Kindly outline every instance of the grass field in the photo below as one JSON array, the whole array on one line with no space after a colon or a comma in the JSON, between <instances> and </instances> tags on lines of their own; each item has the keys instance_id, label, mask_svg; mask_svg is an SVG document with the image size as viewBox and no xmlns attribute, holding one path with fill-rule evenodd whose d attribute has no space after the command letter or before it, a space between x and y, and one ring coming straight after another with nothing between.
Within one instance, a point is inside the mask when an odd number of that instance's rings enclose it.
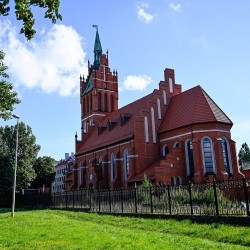
<instances>
[{"instance_id":1,"label":"grass field","mask_svg":"<svg viewBox=\"0 0 250 250\"><path fill-rule=\"evenodd\" d=\"M233 226L218 224L211 224L207 225L194 223L187 220L183 221L153 219L131 218L92 214L85 213L54 210L40 210L20 211L15 213L15 217L12 218L9 211L1 209L0 212L0 249L14 249L18 250L41 249L84 249L88 250L97 249L155 249L159 250L164 249L173 249L177 250L182 249L250 249L250 228Z\"/></svg>"}]
</instances>

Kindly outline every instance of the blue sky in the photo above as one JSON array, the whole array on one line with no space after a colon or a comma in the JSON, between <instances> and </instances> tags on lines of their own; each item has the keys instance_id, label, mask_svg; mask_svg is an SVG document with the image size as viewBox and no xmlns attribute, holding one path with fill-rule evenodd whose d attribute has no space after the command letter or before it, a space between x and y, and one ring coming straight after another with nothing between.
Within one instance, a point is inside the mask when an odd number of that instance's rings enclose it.
<instances>
[{"instance_id":1,"label":"blue sky","mask_svg":"<svg viewBox=\"0 0 250 250\"><path fill-rule=\"evenodd\" d=\"M74 152L74 136L76 131L80 135L80 115L79 78L80 74L86 75L87 60L93 61L93 51L95 35L95 30L91 25L98 24L103 51L109 50L109 60L111 69L117 69L119 80L119 108L153 91L163 79L163 72L166 67L175 69L176 82L182 84L183 91L200 84L203 88L229 117L234 123L232 131L232 139L236 141L238 151L244 142L250 143L250 76L249 72L250 60L250 19L249 15L250 5L249 0L236 1L216 0L190 1L178 1L160 0L141 1L125 0L117 1L113 0L105 1L76 0L72 1L62 0L60 10L63 20L54 25L43 18L43 10L35 10L37 35L29 43L19 32L22 24L15 19L13 14L7 17L0 17L0 49L4 50L6 54L5 62L9 67L10 80L14 85L22 101L16 108L15 112L21 116L21 120L31 127L41 147L40 156L46 155L51 156L58 160L64 157L65 152ZM15 120L5 122L1 120L0 126L15 124Z\"/></svg>"}]
</instances>

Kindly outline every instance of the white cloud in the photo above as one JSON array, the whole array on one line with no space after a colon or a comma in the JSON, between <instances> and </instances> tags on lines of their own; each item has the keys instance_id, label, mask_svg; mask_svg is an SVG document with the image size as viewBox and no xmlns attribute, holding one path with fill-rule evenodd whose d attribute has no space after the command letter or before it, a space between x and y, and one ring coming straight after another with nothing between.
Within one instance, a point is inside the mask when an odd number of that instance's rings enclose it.
<instances>
[{"instance_id":1,"label":"white cloud","mask_svg":"<svg viewBox=\"0 0 250 250\"><path fill-rule=\"evenodd\" d=\"M182 7L180 3L174 4L175 3L170 3L169 6L171 9L177 12L180 12L181 11L181 7Z\"/></svg>"},{"instance_id":2,"label":"white cloud","mask_svg":"<svg viewBox=\"0 0 250 250\"><path fill-rule=\"evenodd\" d=\"M149 76L145 75L137 75L139 76L134 75L130 75L126 77L123 82L123 87L128 90L142 90L146 89L148 85L152 82L152 80Z\"/></svg>"},{"instance_id":3,"label":"white cloud","mask_svg":"<svg viewBox=\"0 0 250 250\"><path fill-rule=\"evenodd\" d=\"M29 42L20 40L16 31L9 21L1 22L0 20L0 48L4 50L5 54L5 63L9 68L8 73L13 83L26 88L38 88L47 93L56 92L64 96L70 95L78 92L79 84L79 74L83 72L86 76L87 69L85 59L85 52L82 47L82 38L72 27L63 25L54 25L47 33L44 29L40 31L39 41L36 37Z\"/></svg>"},{"instance_id":4,"label":"white cloud","mask_svg":"<svg viewBox=\"0 0 250 250\"><path fill-rule=\"evenodd\" d=\"M153 15L147 12L146 11L147 7L148 9L148 5L144 3L143 3L139 5L137 5L137 16L140 21L147 23L149 23L153 21L154 17Z\"/></svg>"}]
</instances>

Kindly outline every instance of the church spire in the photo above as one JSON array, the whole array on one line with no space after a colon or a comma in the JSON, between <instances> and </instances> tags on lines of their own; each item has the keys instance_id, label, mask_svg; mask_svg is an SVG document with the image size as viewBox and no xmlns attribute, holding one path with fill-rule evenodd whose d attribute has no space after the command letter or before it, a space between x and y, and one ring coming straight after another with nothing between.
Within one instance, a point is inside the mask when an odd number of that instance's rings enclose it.
<instances>
[{"instance_id":1,"label":"church spire","mask_svg":"<svg viewBox=\"0 0 250 250\"><path fill-rule=\"evenodd\" d=\"M95 70L99 69L100 64L101 62L102 48L99 36L98 29L98 25L94 25L92 26L96 28L96 34L94 48L94 66L93 64Z\"/></svg>"}]
</instances>

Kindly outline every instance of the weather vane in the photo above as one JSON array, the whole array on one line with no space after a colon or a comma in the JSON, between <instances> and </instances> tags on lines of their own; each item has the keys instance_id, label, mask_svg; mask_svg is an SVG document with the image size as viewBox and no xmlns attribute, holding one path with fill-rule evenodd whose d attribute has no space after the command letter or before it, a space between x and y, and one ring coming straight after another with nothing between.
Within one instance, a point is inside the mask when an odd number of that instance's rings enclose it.
<instances>
[{"instance_id":1,"label":"weather vane","mask_svg":"<svg viewBox=\"0 0 250 250\"><path fill-rule=\"evenodd\" d=\"M96 31L98 31L98 25L92 25L92 27L96 28Z\"/></svg>"}]
</instances>

